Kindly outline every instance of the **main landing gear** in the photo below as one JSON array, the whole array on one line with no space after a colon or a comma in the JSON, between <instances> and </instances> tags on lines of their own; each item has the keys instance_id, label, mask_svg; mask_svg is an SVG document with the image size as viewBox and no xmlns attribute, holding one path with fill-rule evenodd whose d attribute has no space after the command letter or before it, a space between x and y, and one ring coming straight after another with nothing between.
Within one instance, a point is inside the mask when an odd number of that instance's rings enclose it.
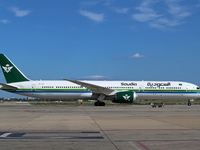
<instances>
[{"instance_id":1,"label":"main landing gear","mask_svg":"<svg viewBox=\"0 0 200 150\"><path fill-rule=\"evenodd\" d=\"M93 104L96 106L105 106L105 103L100 101L98 101Z\"/></svg>"},{"instance_id":2,"label":"main landing gear","mask_svg":"<svg viewBox=\"0 0 200 150\"><path fill-rule=\"evenodd\" d=\"M97 102L94 103L95 106L105 106L105 103L103 101L105 97L105 95L104 94L100 94L97 99Z\"/></svg>"}]
</instances>

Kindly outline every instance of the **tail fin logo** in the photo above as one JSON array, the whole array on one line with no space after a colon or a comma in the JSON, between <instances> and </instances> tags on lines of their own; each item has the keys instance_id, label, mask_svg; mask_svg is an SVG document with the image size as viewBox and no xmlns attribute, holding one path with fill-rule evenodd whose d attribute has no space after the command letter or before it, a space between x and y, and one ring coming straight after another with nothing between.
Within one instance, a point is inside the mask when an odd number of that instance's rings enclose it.
<instances>
[{"instance_id":1,"label":"tail fin logo","mask_svg":"<svg viewBox=\"0 0 200 150\"><path fill-rule=\"evenodd\" d=\"M13 66L9 67L11 66L8 64L5 65L7 66L2 66L2 67L6 73L8 73L12 70Z\"/></svg>"}]
</instances>

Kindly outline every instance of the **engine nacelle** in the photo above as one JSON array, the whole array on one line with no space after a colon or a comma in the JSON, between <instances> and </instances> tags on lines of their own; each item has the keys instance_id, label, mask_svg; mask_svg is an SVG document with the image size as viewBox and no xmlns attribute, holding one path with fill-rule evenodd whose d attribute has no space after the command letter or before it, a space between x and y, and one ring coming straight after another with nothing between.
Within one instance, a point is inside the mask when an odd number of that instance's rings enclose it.
<instances>
[{"instance_id":1,"label":"engine nacelle","mask_svg":"<svg viewBox=\"0 0 200 150\"><path fill-rule=\"evenodd\" d=\"M120 92L116 93L114 98L113 102L118 103L133 103L134 100L135 102L137 95L136 97L136 93L131 91L126 91L124 92Z\"/></svg>"}]
</instances>

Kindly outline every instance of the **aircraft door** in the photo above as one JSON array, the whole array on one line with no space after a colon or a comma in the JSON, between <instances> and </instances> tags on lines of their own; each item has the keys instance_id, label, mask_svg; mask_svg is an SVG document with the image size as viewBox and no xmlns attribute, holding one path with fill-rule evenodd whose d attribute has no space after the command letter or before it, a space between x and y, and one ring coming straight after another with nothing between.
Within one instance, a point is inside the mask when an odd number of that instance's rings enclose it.
<instances>
[{"instance_id":1,"label":"aircraft door","mask_svg":"<svg viewBox=\"0 0 200 150\"><path fill-rule=\"evenodd\" d=\"M190 86L186 86L186 91L189 92L191 91L191 87Z\"/></svg>"},{"instance_id":2,"label":"aircraft door","mask_svg":"<svg viewBox=\"0 0 200 150\"><path fill-rule=\"evenodd\" d=\"M36 91L36 84L32 84L32 89L30 90L35 91Z\"/></svg>"},{"instance_id":3,"label":"aircraft door","mask_svg":"<svg viewBox=\"0 0 200 150\"><path fill-rule=\"evenodd\" d=\"M139 85L139 91L144 91L144 85L145 84L141 83Z\"/></svg>"}]
</instances>

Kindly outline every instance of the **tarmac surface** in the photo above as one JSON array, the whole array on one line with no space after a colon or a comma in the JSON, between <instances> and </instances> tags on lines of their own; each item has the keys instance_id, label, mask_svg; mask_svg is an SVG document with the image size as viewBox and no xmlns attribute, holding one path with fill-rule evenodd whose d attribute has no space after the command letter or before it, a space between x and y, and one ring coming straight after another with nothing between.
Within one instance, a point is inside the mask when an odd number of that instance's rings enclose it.
<instances>
[{"instance_id":1,"label":"tarmac surface","mask_svg":"<svg viewBox=\"0 0 200 150\"><path fill-rule=\"evenodd\" d=\"M153 108L150 106L136 106L132 105L124 106L107 106L103 107L87 106L36 106L27 104L5 103L0 103L0 150L10 150L12 149L19 150L66 150L134 150L186 150L190 149L195 150L200 150L200 106L166 106L163 108Z\"/></svg>"}]
</instances>

